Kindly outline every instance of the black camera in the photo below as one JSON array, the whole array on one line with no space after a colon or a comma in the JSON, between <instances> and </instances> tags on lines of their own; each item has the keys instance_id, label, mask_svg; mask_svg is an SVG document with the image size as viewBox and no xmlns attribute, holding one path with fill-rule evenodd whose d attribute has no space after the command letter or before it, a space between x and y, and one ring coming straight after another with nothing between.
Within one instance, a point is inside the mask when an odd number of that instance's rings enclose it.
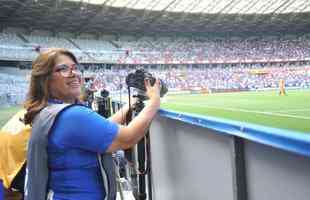
<instances>
[{"instance_id":1,"label":"black camera","mask_svg":"<svg viewBox=\"0 0 310 200\"><path fill-rule=\"evenodd\" d=\"M126 78L126 84L130 87L132 87L138 89L142 92L146 92L144 81L146 79L150 80L150 82L152 86L155 84L156 78L153 77L151 73L147 72L143 69L139 69L132 73L128 74L128 75ZM163 97L168 91L168 89L165 83L160 79L160 87L161 85L160 92L160 97ZM145 96L144 93L143 95Z\"/></svg>"},{"instance_id":2,"label":"black camera","mask_svg":"<svg viewBox=\"0 0 310 200\"><path fill-rule=\"evenodd\" d=\"M106 98L109 96L109 91L105 89L103 89L103 91L102 89L100 93L101 97Z\"/></svg>"}]
</instances>

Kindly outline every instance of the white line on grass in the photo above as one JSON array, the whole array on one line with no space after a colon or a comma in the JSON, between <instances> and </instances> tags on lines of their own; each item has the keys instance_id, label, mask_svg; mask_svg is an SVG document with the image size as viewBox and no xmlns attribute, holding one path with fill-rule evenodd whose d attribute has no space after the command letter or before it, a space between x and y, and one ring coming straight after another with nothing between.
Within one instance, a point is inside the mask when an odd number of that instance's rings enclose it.
<instances>
[{"instance_id":1,"label":"white line on grass","mask_svg":"<svg viewBox=\"0 0 310 200\"><path fill-rule=\"evenodd\" d=\"M286 109L282 110L274 110L271 112L282 112L280 113L285 112L283 113L292 112L299 112L300 111L301 112L306 111L310 111L310 109Z\"/></svg>"},{"instance_id":2,"label":"white line on grass","mask_svg":"<svg viewBox=\"0 0 310 200\"><path fill-rule=\"evenodd\" d=\"M222 110L237 111L239 112L254 113L268 115L274 116L278 116L291 118L304 119L310 119L310 117L294 115L284 114L279 113L267 112L251 110L241 109L231 108L219 107L215 106L201 105L196 105L181 103L174 103L174 105L180 105L189 106L205 108L209 108Z\"/></svg>"}]
</instances>

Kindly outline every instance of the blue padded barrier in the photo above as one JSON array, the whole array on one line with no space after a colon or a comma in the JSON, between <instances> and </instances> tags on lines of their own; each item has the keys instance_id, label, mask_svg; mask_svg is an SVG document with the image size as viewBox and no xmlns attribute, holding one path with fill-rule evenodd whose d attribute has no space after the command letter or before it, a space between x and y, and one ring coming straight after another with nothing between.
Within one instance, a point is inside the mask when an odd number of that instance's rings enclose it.
<instances>
[{"instance_id":1,"label":"blue padded barrier","mask_svg":"<svg viewBox=\"0 0 310 200\"><path fill-rule=\"evenodd\" d=\"M203 127L217 131L221 134L225 134L232 135L236 136L259 143L272 146L281 149L292 152L302 155L310 157L310 132L308 135L307 133L274 128L248 123L236 121L213 117L190 114L179 112L169 111L171 110L160 109L159 114L164 117Z\"/></svg>"}]
</instances>

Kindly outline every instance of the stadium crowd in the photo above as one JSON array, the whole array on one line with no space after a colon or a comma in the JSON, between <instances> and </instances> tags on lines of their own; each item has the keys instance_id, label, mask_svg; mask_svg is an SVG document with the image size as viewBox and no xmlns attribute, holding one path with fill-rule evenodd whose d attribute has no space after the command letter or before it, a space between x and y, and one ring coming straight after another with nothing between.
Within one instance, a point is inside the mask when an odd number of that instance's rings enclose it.
<instances>
[{"instance_id":1,"label":"stadium crowd","mask_svg":"<svg viewBox=\"0 0 310 200\"><path fill-rule=\"evenodd\" d=\"M121 58L125 62L130 59L136 63L148 61L153 62L160 60L167 63L172 62L177 62L182 63L193 62L197 63L206 61L217 62L244 61L256 61L287 60L293 58L297 60L302 60L310 57L309 45L310 45L308 38L298 38L288 39L280 38L276 39L268 38L252 39L243 40L239 39L233 40L213 40L193 41L189 40L167 41L150 41L148 46L144 45L145 43L137 47L137 43L133 46L129 46L127 42L125 48L130 49L129 56L125 56Z\"/></svg>"},{"instance_id":2,"label":"stadium crowd","mask_svg":"<svg viewBox=\"0 0 310 200\"><path fill-rule=\"evenodd\" d=\"M235 62L272 61L277 60L282 61L293 60L304 60L310 58L310 39L308 36L264 37L247 38L213 39L168 38L159 38L155 39L151 38L126 41L126 38L116 40L76 39L71 39L60 37L25 35L21 37L22 34L4 33L0 33L0 58L20 60L21 59L33 60L36 55L36 51L52 47L60 47L68 49L75 53L81 62L103 62L140 64L143 63L197 63L220 62Z\"/></svg>"},{"instance_id":3,"label":"stadium crowd","mask_svg":"<svg viewBox=\"0 0 310 200\"><path fill-rule=\"evenodd\" d=\"M151 72L154 76L163 80L167 85L170 91L191 90L200 90L207 89L211 91L235 89L238 90L255 90L273 88L278 88L280 79L285 80L286 87L297 88L310 88L310 66L262 66L258 64L254 64L249 66L227 67L220 65L216 67L207 67L203 66L197 67L190 66L186 67L173 67L165 69L153 68L148 68L147 71ZM111 92L127 92L127 87L125 81L127 75L135 69L125 67L121 68L111 66L111 69L107 69L98 67L90 68L84 71L84 77L92 77L90 85L94 91L98 90L105 89ZM25 76L8 75L2 72L0 75L0 103L3 105L21 103L25 96L25 92L27 89L28 83Z\"/></svg>"},{"instance_id":4,"label":"stadium crowd","mask_svg":"<svg viewBox=\"0 0 310 200\"><path fill-rule=\"evenodd\" d=\"M157 70L151 69L149 70L154 76L164 80L170 89L175 90L181 90L202 89L206 88L211 89L246 89L251 90L267 88L277 88L280 79L284 79L287 87L294 87L305 88L310 87L310 67L295 67L290 66L284 67L261 67L257 65L250 67L227 67L219 66L221 67L198 68L174 68L170 70ZM127 89L121 86L125 86L125 77L131 69L123 69L115 71L99 69L89 72L89 75L94 76L94 85L98 88L104 88L110 91L118 91L120 88Z\"/></svg>"}]
</instances>

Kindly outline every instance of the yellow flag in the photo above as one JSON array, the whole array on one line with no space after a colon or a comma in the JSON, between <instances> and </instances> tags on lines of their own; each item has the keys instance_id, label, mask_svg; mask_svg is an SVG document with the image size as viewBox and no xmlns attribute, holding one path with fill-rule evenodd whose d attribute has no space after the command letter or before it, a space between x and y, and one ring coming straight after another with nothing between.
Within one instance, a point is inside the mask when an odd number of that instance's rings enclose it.
<instances>
[{"instance_id":1,"label":"yellow flag","mask_svg":"<svg viewBox=\"0 0 310 200\"><path fill-rule=\"evenodd\" d=\"M22 167L26 160L27 147L31 132L31 126L25 126L23 122L20 121L20 118L23 118L25 111L24 109L16 114L4 125L0 131L0 177L3 181L4 188L9 188L14 178Z\"/></svg>"}]
</instances>

